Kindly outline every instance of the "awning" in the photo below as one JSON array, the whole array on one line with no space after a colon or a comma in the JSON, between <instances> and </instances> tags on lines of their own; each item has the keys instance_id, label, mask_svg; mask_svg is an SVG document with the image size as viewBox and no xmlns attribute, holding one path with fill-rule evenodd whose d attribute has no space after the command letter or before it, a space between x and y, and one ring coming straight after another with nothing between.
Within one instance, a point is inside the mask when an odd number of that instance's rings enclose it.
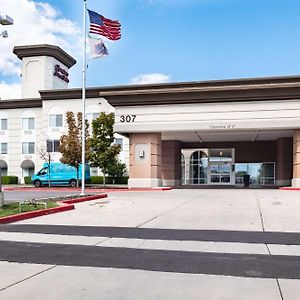
<instances>
[{"instance_id":1,"label":"awning","mask_svg":"<svg viewBox=\"0 0 300 300\"><path fill-rule=\"evenodd\" d=\"M33 162L34 161L29 160L25 160L21 163L20 167L23 169L33 169L35 166Z\"/></svg>"},{"instance_id":2,"label":"awning","mask_svg":"<svg viewBox=\"0 0 300 300\"><path fill-rule=\"evenodd\" d=\"M7 164L4 160L0 160L0 169L7 169L8 168Z\"/></svg>"}]
</instances>

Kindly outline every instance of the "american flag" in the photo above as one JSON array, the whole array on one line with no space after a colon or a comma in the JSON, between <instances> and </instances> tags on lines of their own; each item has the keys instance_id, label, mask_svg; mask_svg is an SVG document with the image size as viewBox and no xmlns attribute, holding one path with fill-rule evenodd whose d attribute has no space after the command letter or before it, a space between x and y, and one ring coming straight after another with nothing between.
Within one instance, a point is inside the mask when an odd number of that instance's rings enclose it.
<instances>
[{"instance_id":1,"label":"american flag","mask_svg":"<svg viewBox=\"0 0 300 300\"><path fill-rule=\"evenodd\" d=\"M101 35L111 40L119 40L121 37L121 25L119 21L113 20L108 19L97 13L93 11L89 10L88 10L90 21L90 28L89 32L92 33Z\"/></svg>"}]
</instances>

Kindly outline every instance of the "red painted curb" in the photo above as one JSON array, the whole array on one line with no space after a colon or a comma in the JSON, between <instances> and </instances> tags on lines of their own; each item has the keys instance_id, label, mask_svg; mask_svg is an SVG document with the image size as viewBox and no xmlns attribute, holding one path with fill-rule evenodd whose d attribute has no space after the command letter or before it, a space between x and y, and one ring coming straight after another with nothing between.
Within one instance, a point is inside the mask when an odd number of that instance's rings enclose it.
<instances>
[{"instance_id":1,"label":"red painted curb","mask_svg":"<svg viewBox=\"0 0 300 300\"><path fill-rule=\"evenodd\" d=\"M108 197L108 195L106 194L99 194L101 195L96 195L88 196L83 198L79 198L71 199L63 201L61 202L68 204L78 203L92 200L104 198Z\"/></svg>"},{"instance_id":2,"label":"red painted curb","mask_svg":"<svg viewBox=\"0 0 300 300\"><path fill-rule=\"evenodd\" d=\"M14 215L3 217L0 218L0 224L5 224L19 221L23 220L37 217L50 214L67 211L75 209L74 203L77 203L92 200L103 198L107 197L107 194L103 194L99 195L96 195L79 198L71 199L59 202L59 206L54 208L44 209L34 211L30 212L26 212Z\"/></svg>"},{"instance_id":3,"label":"red painted curb","mask_svg":"<svg viewBox=\"0 0 300 300\"><path fill-rule=\"evenodd\" d=\"M150 191L148 192L155 191L165 191L174 189L171 187L158 187L156 188L114 188L110 189L100 188L86 188L86 192L129 192L146 191ZM34 190L43 191L63 191L61 192L68 191L81 191L81 189L67 188L69 187L55 188L51 187L51 188L44 187L40 188L28 187L17 187L11 188L7 187L3 190L6 191L23 190L24 191L36 191Z\"/></svg>"},{"instance_id":4,"label":"red painted curb","mask_svg":"<svg viewBox=\"0 0 300 300\"><path fill-rule=\"evenodd\" d=\"M278 189L283 190L289 190L296 191L300 191L300 188L292 187L281 187Z\"/></svg>"}]
</instances>

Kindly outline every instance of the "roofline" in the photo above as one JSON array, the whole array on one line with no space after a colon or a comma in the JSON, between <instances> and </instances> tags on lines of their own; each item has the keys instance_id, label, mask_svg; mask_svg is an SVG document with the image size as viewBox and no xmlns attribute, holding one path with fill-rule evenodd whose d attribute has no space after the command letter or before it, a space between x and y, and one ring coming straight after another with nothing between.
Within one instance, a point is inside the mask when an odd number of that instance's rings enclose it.
<instances>
[{"instance_id":1,"label":"roofline","mask_svg":"<svg viewBox=\"0 0 300 300\"><path fill-rule=\"evenodd\" d=\"M42 99L38 98L29 98L27 99L15 99L1 100L0 103L0 109L10 109L27 108L31 108L42 107Z\"/></svg>"},{"instance_id":2,"label":"roofline","mask_svg":"<svg viewBox=\"0 0 300 300\"><path fill-rule=\"evenodd\" d=\"M101 90L99 95L103 97L114 107L129 106L160 105L182 104L203 103L228 102L257 101L287 100L300 99L300 76L283 76L279 77L248 78L240 79L218 80L165 84L155 85L145 85L134 88L129 88L125 87L112 90Z\"/></svg>"},{"instance_id":3,"label":"roofline","mask_svg":"<svg viewBox=\"0 0 300 300\"><path fill-rule=\"evenodd\" d=\"M13 52L20 60L24 57L44 56L48 56L56 58L59 61L69 68L71 68L76 62L76 60L71 56L59 47L57 46L46 44L40 44L38 45L34 45L16 46L13 48Z\"/></svg>"},{"instance_id":4,"label":"roofline","mask_svg":"<svg viewBox=\"0 0 300 300\"><path fill-rule=\"evenodd\" d=\"M152 105L177 104L225 102L248 101L290 100L295 99L300 99L300 76L280 76L275 77L247 78L238 79L218 80L203 81L185 82L155 84L129 85L94 87L86 88L86 98L95 98L104 97L113 106L129 106ZM46 90L39 91L42 98L32 99L24 99L0 101L0 108L41 107L44 100L82 99L82 88L70 88L68 89Z\"/></svg>"}]
</instances>

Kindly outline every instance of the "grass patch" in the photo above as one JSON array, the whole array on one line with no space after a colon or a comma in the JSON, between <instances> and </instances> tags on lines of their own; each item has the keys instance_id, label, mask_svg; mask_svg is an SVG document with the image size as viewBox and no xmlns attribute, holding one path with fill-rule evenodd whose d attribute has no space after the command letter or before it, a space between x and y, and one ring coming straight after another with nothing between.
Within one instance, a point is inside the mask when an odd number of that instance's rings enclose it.
<instances>
[{"instance_id":1,"label":"grass patch","mask_svg":"<svg viewBox=\"0 0 300 300\"><path fill-rule=\"evenodd\" d=\"M16 202L12 203L6 204L0 208L0 217L3 217L11 215L19 214L19 202ZM46 206L36 203L34 204L36 205L30 204L28 204L22 205L22 213L25 212L29 212L37 210L44 209L45 207ZM47 208L53 208L58 206L57 202L53 201L43 201L47 203Z\"/></svg>"}]
</instances>

